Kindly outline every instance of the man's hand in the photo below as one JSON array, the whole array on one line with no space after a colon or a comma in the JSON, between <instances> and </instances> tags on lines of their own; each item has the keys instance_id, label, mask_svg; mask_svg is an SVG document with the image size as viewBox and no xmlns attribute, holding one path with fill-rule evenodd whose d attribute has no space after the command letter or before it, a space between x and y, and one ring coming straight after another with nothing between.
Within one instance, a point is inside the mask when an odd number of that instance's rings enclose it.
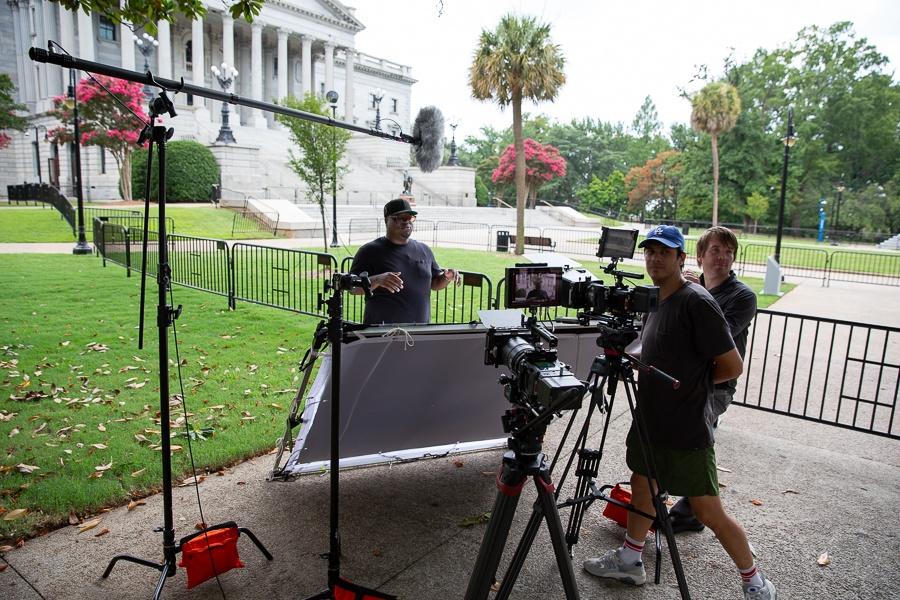
<instances>
[{"instance_id":1,"label":"man's hand","mask_svg":"<svg viewBox=\"0 0 900 600\"><path fill-rule=\"evenodd\" d=\"M443 276L448 282L452 282L456 285L460 285L461 281L461 276L458 270L452 269L447 269L443 271Z\"/></svg>"},{"instance_id":2,"label":"man's hand","mask_svg":"<svg viewBox=\"0 0 900 600\"><path fill-rule=\"evenodd\" d=\"M391 293L396 293L403 289L403 283L400 272L387 272L374 276L370 276L371 290L373 291L379 288L382 288Z\"/></svg>"},{"instance_id":3,"label":"man's hand","mask_svg":"<svg viewBox=\"0 0 900 600\"><path fill-rule=\"evenodd\" d=\"M683 274L684 278L690 282L700 284L700 274L694 271L689 269L684 269Z\"/></svg>"},{"instance_id":4,"label":"man's hand","mask_svg":"<svg viewBox=\"0 0 900 600\"><path fill-rule=\"evenodd\" d=\"M434 291L438 291L444 289L452 282L458 285L461 283L461 275L456 269L446 269L432 279L431 288Z\"/></svg>"}]
</instances>

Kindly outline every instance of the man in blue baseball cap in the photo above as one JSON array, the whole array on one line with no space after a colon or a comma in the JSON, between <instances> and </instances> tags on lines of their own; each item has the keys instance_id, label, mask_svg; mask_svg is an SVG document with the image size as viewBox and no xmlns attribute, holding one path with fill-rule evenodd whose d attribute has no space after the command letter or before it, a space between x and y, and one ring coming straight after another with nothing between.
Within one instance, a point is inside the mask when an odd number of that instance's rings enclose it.
<instances>
[{"instance_id":1,"label":"man in blue baseball cap","mask_svg":"<svg viewBox=\"0 0 900 600\"><path fill-rule=\"evenodd\" d=\"M626 462L631 470L632 505L647 514L655 514L651 496L659 489L688 498L697 518L713 532L740 572L745 600L776 600L776 588L757 568L743 527L724 511L719 495L712 425L706 414L711 410L715 384L735 379L741 372L743 365L722 310L707 290L684 277L685 243L681 232L674 226L661 225L652 229L639 245L644 251L646 269L654 284L659 287L659 310L647 315L641 335L641 360L667 373L682 383L677 389L656 377L639 376L637 411L647 430L658 481L650 481L643 448L633 423L626 440ZM585 571L597 576L641 586L647 579L640 555L652 521L629 511L625 541L621 547L584 562Z\"/></svg>"}]
</instances>

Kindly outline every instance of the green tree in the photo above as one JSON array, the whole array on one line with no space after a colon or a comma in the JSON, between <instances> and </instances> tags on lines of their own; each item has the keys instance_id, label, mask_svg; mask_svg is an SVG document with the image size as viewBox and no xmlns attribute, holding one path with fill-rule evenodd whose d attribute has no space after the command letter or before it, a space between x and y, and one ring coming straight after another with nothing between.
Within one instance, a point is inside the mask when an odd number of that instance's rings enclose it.
<instances>
[{"instance_id":1,"label":"green tree","mask_svg":"<svg viewBox=\"0 0 900 600\"><path fill-rule=\"evenodd\" d=\"M179 13L190 21L203 16L208 12L203 0L125 0L121 2L117 0L56 0L63 7L72 11L82 10L86 13L97 13L107 17L116 23L125 22L133 24L155 34L157 21L165 20L173 23ZM260 13L264 0L226 0L222 2L235 19L243 18L250 22Z\"/></svg>"},{"instance_id":2,"label":"green tree","mask_svg":"<svg viewBox=\"0 0 900 600\"><path fill-rule=\"evenodd\" d=\"M718 223L718 206L719 202L718 191L719 168L718 145L718 136L732 129L736 124L741 108L740 97L736 88L729 83L721 81L708 84L697 93L691 100L692 104L691 125L695 130L708 134L711 139L713 174L713 200L712 223L715 227Z\"/></svg>"},{"instance_id":3,"label":"green tree","mask_svg":"<svg viewBox=\"0 0 900 600\"><path fill-rule=\"evenodd\" d=\"M767 214L769 207L769 199L760 192L754 192L747 198L745 211L747 216L752 222L752 232L756 232L759 220Z\"/></svg>"},{"instance_id":4,"label":"green tree","mask_svg":"<svg viewBox=\"0 0 900 600\"><path fill-rule=\"evenodd\" d=\"M503 17L494 31L482 30L469 72L469 82L474 98L481 100L494 100L502 107L511 106L513 114L513 133L516 156L516 186L517 231L516 254L524 253L524 214L527 191L522 121L522 99L553 101L565 81L563 56L559 47L551 42L549 25L539 24L534 17L520 17L510 14Z\"/></svg>"},{"instance_id":5,"label":"green tree","mask_svg":"<svg viewBox=\"0 0 900 600\"><path fill-rule=\"evenodd\" d=\"M344 154L350 135L348 131L277 113L276 120L288 129L291 140L299 152L295 153L293 148L289 150L289 165L306 185L308 196L319 204L323 229L323 251L327 252L328 245L325 212L326 193L332 190L332 186L339 187L341 177L346 171L346 167L338 164ZM328 115L328 105L324 99L309 92L302 101L292 96L282 100L283 105L296 110L322 115Z\"/></svg>"},{"instance_id":6,"label":"green tree","mask_svg":"<svg viewBox=\"0 0 900 600\"><path fill-rule=\"evenodd\" d=\"M612 172L608 177L602 180L595 176L592 178L591 182L586 188L579 190L578 195L584 205L588 208L605 212L608 216L617 217L625 208L628 200L628 196L625 187L625 175L619 170Z\"/></svg>"},{"instance_id":7,"label":"green tree","mask_svg":"<svg viewBox=\"0 0 900 600\"><path fill-rule=\"evenodd\" d=\"M27 109L25 105L14 102L13 93L16 89L9 75L5 73L0 73L0 149L4 148L10 143L11 139L4 131L9 130L24 131L28 123L27 119L16 114L17 111L23 111Z\"/></svg>"}]
</instances>

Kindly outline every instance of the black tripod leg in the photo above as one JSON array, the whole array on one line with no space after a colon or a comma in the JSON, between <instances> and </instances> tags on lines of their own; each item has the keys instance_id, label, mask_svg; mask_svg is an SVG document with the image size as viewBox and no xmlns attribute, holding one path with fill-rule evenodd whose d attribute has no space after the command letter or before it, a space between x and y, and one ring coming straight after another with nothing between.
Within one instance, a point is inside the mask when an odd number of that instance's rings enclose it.
<instances>
[{"instance_id":1,"label":"black tripod leg","mask_svg":"<svg viewBox=\"0 0 900 600\"><path fill-rule=\"evenodd\" d=\"M169 573L169 563L168 561L162 565L161 569L161 574L158 582L153 596L153 600L159 600L162 593L163 587L165 583L168 576L174 575L174 569L172 573Z\"/></svg>"},{"instance_id":2,"label":"black tripod leg","mask_svg":"<svg viewBox=\"0 0 900 600\"><path fill-rule=\"evenodd\" d=\"M517 579L520 573L525 560L536 536L544 516L544 510L541 503L536 501L532 514L526 526L522 536L501 583L496 599L501 600L508 598Z\"/></svg>"},{"instance_id":3,"label":"black tripod leg","mask_svg":"<svg viewBox=\"0 0 900 600\"><path fill-rule=\"evenodd\" d=\"M538 492L539 501L546 519L559 570L567 600L579 600L579 595L572 563L566 543L562 525L555 500L554 488L547 472L534 477L534 479Z\"/></svg>"},{"instance_id":4,"label":"black tripod leg","mask_svg":"<svg viewBox=\"0 0 900 600\"><path fill-rule=\"evenodd\" d=\"M118 561L132 562L140 565L150 567L162 571L166 564L165 562L160 564L149 560L140 558L125 554L113 556L102 576L102 578L107 578Z\"/></svg>"},{"instance_id":5,"label":"black tripod leg","mask_svg":"<svg viewBox=\"0 0 900 600\"><path fill-rule=\"evenodd\" d=\"M465 600L486 600L491 589L503 551L505 547L511 525L526 477L525 472L517 468L511 452L504 456L504 461L498 481L498 491L495 502L466 592Z\"/></svg>"}]
</instances>

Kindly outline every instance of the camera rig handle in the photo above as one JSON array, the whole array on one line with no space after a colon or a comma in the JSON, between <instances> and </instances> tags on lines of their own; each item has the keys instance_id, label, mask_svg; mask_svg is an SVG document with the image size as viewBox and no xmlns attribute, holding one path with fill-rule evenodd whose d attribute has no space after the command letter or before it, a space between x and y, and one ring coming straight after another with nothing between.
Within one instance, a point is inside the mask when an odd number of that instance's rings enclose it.
<instances>
[{"instance_id":1,"label":"camera rig handle","mask_svg":"<svg viewBox=\"0 0 900 600\"><path fill-rule=\"evenodd\" d=\"M680 381L677 379L672 377L663 371L647 363L645 363L630 354L623 352L623 354L640 372L660 378L665 381L669 382L673 390L679 389L680 385Z\"/></svg>"}]
</instances>

